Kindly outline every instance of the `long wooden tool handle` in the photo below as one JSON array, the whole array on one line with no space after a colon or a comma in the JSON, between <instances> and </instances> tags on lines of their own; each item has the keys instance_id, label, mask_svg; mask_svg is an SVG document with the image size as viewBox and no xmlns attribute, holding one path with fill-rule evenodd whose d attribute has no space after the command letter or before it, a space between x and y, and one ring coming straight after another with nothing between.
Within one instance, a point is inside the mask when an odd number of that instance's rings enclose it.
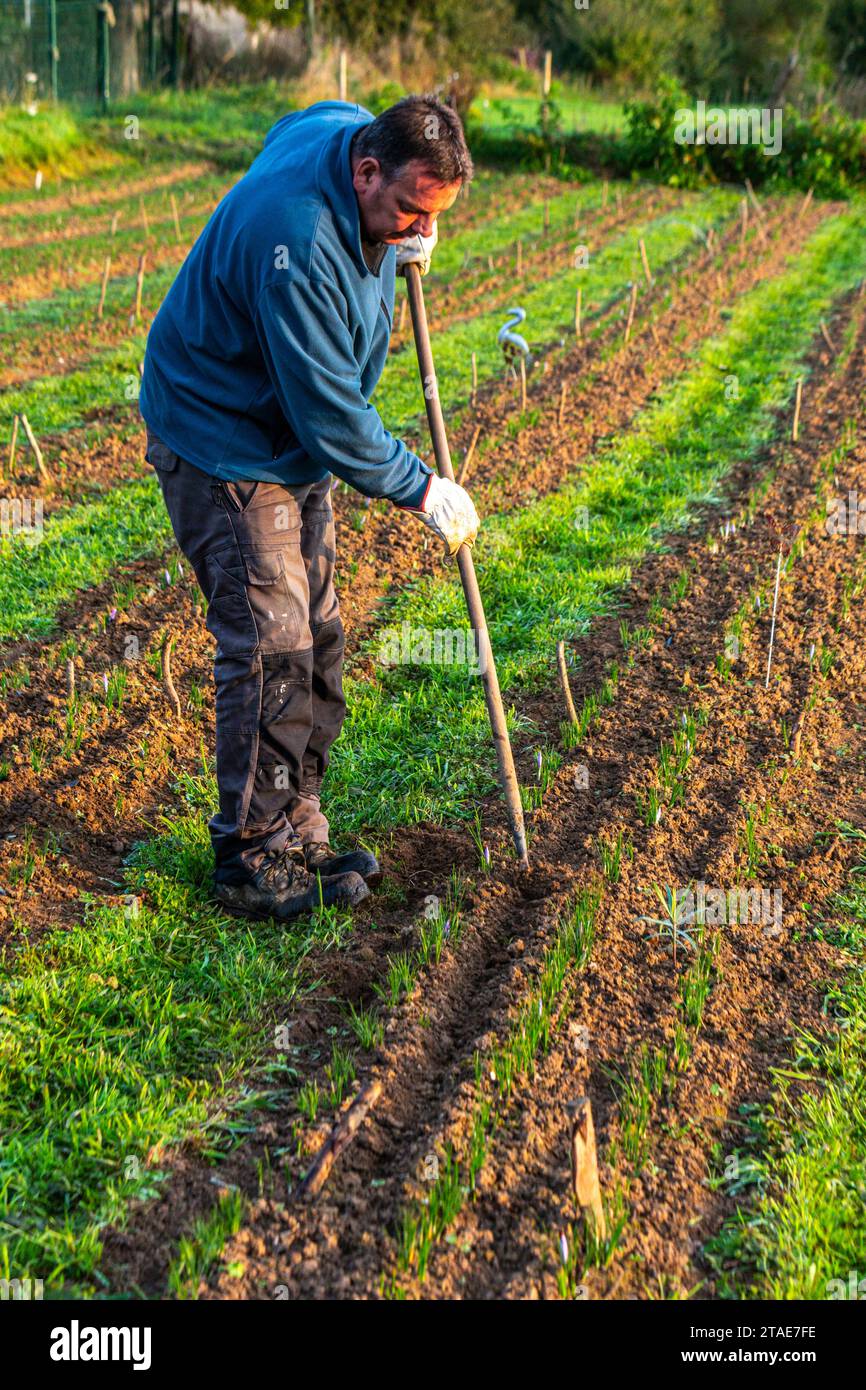
<instances>
[{"instance_id":1,"label":"long wooden tool handle","mask_svg":"<svg viewBox=\"0 0 866 1390\"><path fill-rule=\"evenodd\" d=\"M471 624L476 634L479 660L498 763L500 783L504 794L518 861L522 868L529 868L522 803L506 722L501 693L470 547L463 543L456 554ZM454 482L454 473L435 373L420 272L415 264L405 267L407 290L428 421L438 471L440 475Z\"/></svg>"}]
</instances>

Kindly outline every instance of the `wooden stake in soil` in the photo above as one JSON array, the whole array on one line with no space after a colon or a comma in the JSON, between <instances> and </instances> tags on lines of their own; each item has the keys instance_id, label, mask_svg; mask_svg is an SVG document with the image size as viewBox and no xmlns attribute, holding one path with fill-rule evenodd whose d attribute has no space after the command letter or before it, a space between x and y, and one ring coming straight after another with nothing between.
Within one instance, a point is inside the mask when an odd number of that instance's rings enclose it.
<instances>
[{"instance_id":1,"label":"wooden stake in soil","mask_svg":"<svg viewBox=\"0 0 866 1390\"><path fill-rule=\"evenodd\" d=\"M141 312L141 301L145 268L146 254L144 251L139 258L136 282L136 292L134 309L133 314L133 322L137 322Z\"/></svg>"},{"instance_id":2,"label":"wooden stake in soil","mask_svg":"<svg viewBox=\"0 0 866 1390\"><path fill-rule=\"evenodd\" d=\"M76 682L74 661L71 658L66 660L66 688L68 701L71 703L75 696L75 688Z\"/></svg>"},{"instance_id":3,"label":"wooden stake in soil","mask_svg":"<svg viewBox=\"0 0 866 1390\"><path fill-rule=\"evenodd\" d=\"M173 711L175 720L179 722L181 718L181 703L172 679L171 664L171 651L174 639L172 635L167 635L163 643L161 654L161 670L164 690Z\"/></svg>"},{"instance_id":4,"label":"wooden stake in soil","mask_svg":"<svg viewBox=\"0 0 866 1390\"><path fill-rule=\"evenodd\" d=\"M7 477L11 479L13 471L18 436L19 422L19 416L16 412L13 417L12 430L7 463Z\"/></svg>"},{"instance_id":5,"label":"wooden stake in soil","mask_svg":"<svg viewBox=\"0 0 866 1390\"><path fill-rule=\"evenodd\" d=\"M361 1090L349 1108L334 1127L315 1159L298 1190L299 1198L310 1200L318 1194L326 1182L335 1161L340 1154L352 1141L364 1120L381 1095L383 1085L377 1080L371 1082Z\"/></svg>"},{"instance_id":6,"label":"wooden stake in soil","mask_svg":"<svg viewBox=\"0 0 866 1390\"><path fill-rule=\"evenodd\" d=\"M43 480L49 483L51 482L51 476L46 466L38 443L25 413L20 415L20 419L29 445L33 453L39 473Z\"/></svg>"},{"instance_id":7,"label":"wooden stake in soil","mask_svg":"<svg viewBox=\"0 0 866 1390\"><path fill-rule=\"evenodd\" d=\"M551 89L552 75L552 50L546 50L544 56L543 82L542 93L545 97L549 95Z\"/></svg>"},{"instance_id":8,"label":"wooden stake in soil","mask_svg":"<svg viewBox=\"0 0 866 1390\"><path fill-rule=\"evenodd\" d=\"M828 347L831 353L835 354L835 348L826 326L825 322L821 319L820 326L821 332Z\"/></svg>"},{"instance_id":9,"label":"wooden stake in soil","mask_svg":"<svg viewBox=\"0 0 866 1390\"><path fill-rule=\"evenodd\" d=\"M805 214L811 202L813 194L813 189L811 186L798 212L796 221L800 221Z\"/></svg>"},{"instance_id":10,"label":"wooden stake in soil","mask_svg":"<svg viewBox=\"0 0 866 1390\"><path fill-rule=\"evenodd\" d=\"M119 215L119 211L115 211L112 218L110 230L110 235L113 237L116 233Z\"/></svg>"},{"instance_id":11,"label":"wooden stake in soil","mask_svg":"<svg viewBox=\"0 0 866 1390\"><path fill-rule=\"evenodd\" d=\"M463 486L474 454L475 448L481 433L481 425L479 424L475 429L472 438L465 455L457 480L458 484Z\"/></svg>"},{"instance_id":12,"label":"wooden stake in soil","mask_svg":"<svg viewBox=\"0 0 866 1390\"><path fill-rule=\"evenodd\" d=\"M404 329L407 307L407 302L405 296L401 300L400 313L398 323L398 332L402 333Z\"/></svg>"},{"instance_id":13,"label":"wooden stake in soil","mask_svg":"<svg viewBox=\"0 0 866 1390\"><path fill-rule=\"evenodd\" d=\"M769 688L770 676L774 641L778 600L782 559L782 546L780 542L777 565L773 606L772 613L770 638L767 669L765 684L765 689Z\"/></svg>"},{"instance_id":14,"label":"wooden stake in soil","mask_svg":"<svg viewBox=\"0 0 866 1390\"><path fill-rule=\"evenodd\" d=\"M574 1196L583 1213L585 1219L590 1215L598 1240L606 1239L606 1225L602 1203L598 1173L596 1144L590 1097L585 1096L565 1105L571 1120L571 1173Z\"/></svg>"},{"instance_id":15,"label":"wooden stake in soil","mask_svg":"<svg viewBox=\"0 0 866 1390\"><path fill-rule=\"evenodd\" d=\"M567 381L562 381L558 414L558 425L560 429L563 427L564 419L564 415L567 398Z\"/></svg>"},{"instance_id":16,"label":"wooden stake in soil","mask_svg":"<svg viewBox=\"0 0 866 1390\"><path fill-rule=\"evenodd\" d=\"M176 236L176 240L180 243L182 238L177 205L174 194L172 192L170 199Z\"/></svg>"},{"instance_id":17,"label":"wooden stake in soil","mask_svg":"<svg viewBox=\"0 0 866 1390\"><path fill-rule=\"evenodd\" d=\"M521 397L521 412L525 414L527 407L527 394L526 371L525 357L521 354L520 361L520 375Z\"/></svg>"},{"instance_id":18,"label":"wooden stake in soil","mask_svg":"<svg viewBox=\"0 0 866 1390\"><path fill-rule=\"evenodd\" d=\"M763 219L765 215L755 195L753 187L749 178L745 178L745 185L748 196L759 218Z\"/></svg>"},{"instance_id":19,"label":"wooden stake in soil","mask_svg":"<svg viewBox=\"0 0 866 1390\"><path fill-rule=\"evenodd\" d=\"M652 284L652 276L650 271L646 249L644 240L642 238L638 241L644 270L648 286Z\"/></svg>"},{"instance_id":20,"label":"wooden stake in soil","mask_svg":"<svg viewBox=\"0 0 866 1390\"><path fill-rule=\"evenodd\" d=\"M111 258L106 256L102 279L99 300L96 313L96 317L98 320L102 318L108 279L110 271Z\"/></svg>"},{"instance_id":21,"label":"wooden stake in soil","mask_svg":"<svg viewBox=\"0 0 866 1390\"><path fill-rule=\"evenodd\" d=\"M624 339L624 347L628 344L634 316L637 294L637 282L633 282L631 292L631 297Z\"/></svg>"},{"instance_id":22,"label":"wooden stake in soil","mask_svg":"<svg viewBox=\"0 0 866 1390\"><path fill-rule=\"evenodd\" d=\"M582 287L578 287L576 296L575 311L575 331L576 337L579 341L582 335L581 332L581 313Z\"/></svg>"},{"instance_id":23,"label":"wooden stake in soil","mask_svg":"<svg viewBox=\"0 0 866 1390\"><path fill-rule=\"evenodd\" d=\"M792 732L791 747L791 755L793 759L799 758L801 740L804 724L806 711L805 706L798 716Z\"/></svg>"},{"instance_id":24,"label":"wooden stake in soil","mask_svg":"<svg viewBox=\"0 0 866 1390\"><path fill-rule=\"evenodd\" d=\"M558 669L569 722L575 726L578 722L578 718L574 704L568 675L564 641L559 641L557 645L557 655Z\"/></svg>"},{"instance_id":25,"label":"wooden stake in soil","mask_svg":"<svg viewBox=\"0 0 866 1390\"><path fill-rule=\"evenodd\" d=\"M801 407L802 397L803 377L797 378L797 384L794 419L792 429L792 442L797 442L798 438L798 431Z\"/></svg>"}]
</instances>

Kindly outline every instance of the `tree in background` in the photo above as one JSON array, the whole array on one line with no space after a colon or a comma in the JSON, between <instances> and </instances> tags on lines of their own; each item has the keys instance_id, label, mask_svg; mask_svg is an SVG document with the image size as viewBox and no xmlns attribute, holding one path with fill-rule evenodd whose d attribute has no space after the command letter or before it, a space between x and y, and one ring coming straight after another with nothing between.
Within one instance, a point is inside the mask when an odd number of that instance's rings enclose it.
<instances>
[{"instance_id":1,"label":"tree in background","mask_svg":"<svg viewBox=\"0 0 866 1390\"><path fill-rule=\"evenodd\" d=\"M827 16L826 27L830 56L841 76L866 77L866 0L830 0Z\"/></svg>"}]
</instances>

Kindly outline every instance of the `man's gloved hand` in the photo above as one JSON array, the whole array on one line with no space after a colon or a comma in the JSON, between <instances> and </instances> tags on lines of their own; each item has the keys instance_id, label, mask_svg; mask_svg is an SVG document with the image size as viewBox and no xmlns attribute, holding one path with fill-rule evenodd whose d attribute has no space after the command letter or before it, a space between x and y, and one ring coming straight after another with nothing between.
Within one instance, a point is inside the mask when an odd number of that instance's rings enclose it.
<instances>
[{"instance_id":1,"label":"man's gloved hand","mask_svg":"<svg viewBox=\"0 0 866 1390\"><path fill-rule=\"evenodd\" d=\"M427 238L416 234L396 244L396 272L405 274L405 266L409 264L418 264L422 277L429 270L433 251L438 241L438 227L434 221L432 234Z\"/></svg>"},{"instance_id":2,"label":"man's gloved hand","mask_svg":"<svg viewBox=\"0 0 866 1390\"><path fill-rule=\"evenodd\" d=\"M432 474L421 510L413 511L445 544L446 555L453 556L464 542L471 546L481 524L471 498L464 488L449 479Z\"/></svg>"}]
</instances>

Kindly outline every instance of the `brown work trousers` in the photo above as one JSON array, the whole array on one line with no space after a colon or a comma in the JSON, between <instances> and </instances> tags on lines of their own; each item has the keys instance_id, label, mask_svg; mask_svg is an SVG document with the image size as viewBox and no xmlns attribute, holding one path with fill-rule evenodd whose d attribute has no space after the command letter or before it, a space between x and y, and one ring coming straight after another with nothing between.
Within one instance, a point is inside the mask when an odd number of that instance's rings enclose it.
<instances>
[{"instance_id":1,"label":"brown work trousers","mask_svg":"<svg viewBox=\"0 0 866 1390\"><path fill-rule=\"evenodd\" d=\"M148 430L146 457L157 474L177 543L194 570L207 604L207 625L216 641L216 765L220 808L209 824L218 882L241 881L269 852L291 843L328 841L329 825L319 803L322 778L345 715L342 675L344 636L334 584L335 534L329 480L293 487L273 483L218 480L187 462Z\"/></svg>"}]
</instances>

